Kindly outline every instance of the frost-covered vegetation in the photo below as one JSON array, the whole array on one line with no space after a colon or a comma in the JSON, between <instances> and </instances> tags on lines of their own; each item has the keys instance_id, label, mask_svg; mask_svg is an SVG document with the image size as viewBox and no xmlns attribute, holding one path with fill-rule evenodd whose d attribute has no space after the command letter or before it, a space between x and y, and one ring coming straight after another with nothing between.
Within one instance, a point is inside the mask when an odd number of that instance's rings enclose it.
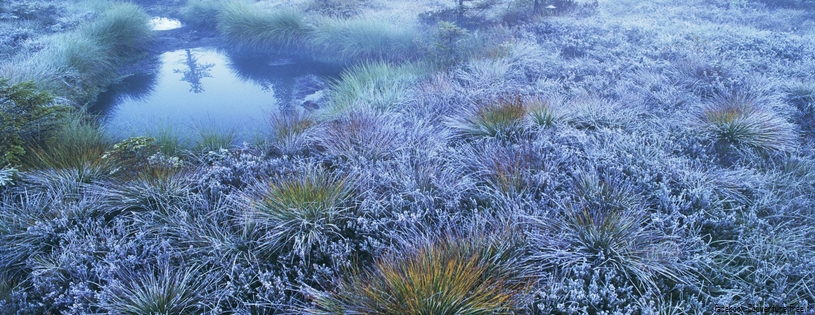
<instances>
[{"instance_id":1,"label":"frost-covered vegetation","mask_svg":"<svg viewBox=\"0 0 815 315\"><path fill-rule=\"evenodd\" d=\"M202 131L198 144L181 143L170 129L160 135L110 140L80 106L118 76L116 70L151 44L144 10L155 3L68 3L43 0L7 0L0 3L2 146L0 179L0 314L712 314L721 306L791 306L815 310L815 18L809 1L603 1L587 3L563 0L449 1L444 2L327 0L236 2L205 0L174 1L163 9L201 30L215 33L226 46L244 52L288 52L350 66L331 87L327 106L313 111L280 112L269 118L268 130L256 144L231 147L232 136Z\"/></svg>"}]
</instances>

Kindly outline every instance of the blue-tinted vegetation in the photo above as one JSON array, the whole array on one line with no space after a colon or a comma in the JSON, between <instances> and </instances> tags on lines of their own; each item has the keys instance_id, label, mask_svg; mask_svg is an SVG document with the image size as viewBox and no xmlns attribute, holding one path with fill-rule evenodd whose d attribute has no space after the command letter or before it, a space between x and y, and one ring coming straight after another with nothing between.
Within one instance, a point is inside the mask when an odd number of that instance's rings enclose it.
<instances>
[{"instance_id":1,"label":"blue-tinted vegetation","mask_svg":"<svg viewBox=\"0 0 815 315\"><path fill-rule=\"evenodd\" d=\"M0 110L0 314L712 314L726 307L794 307L798 315L815 313L815 47L815 24L809 1L718 0L664 1L571 1L567 0L419 1L300 0L296 1L98 1L8 0L0 2ZM203 57L204 45L228 56L235 76L285 99L272 112L252 118L261 123L251 138L211 125L193 129L171 121L154 121L149 131L124 136L107 131L89 104L108 99L142 99L163 88L156 70L156 56L175 51L180 62L169 65L174 82L192 96L219 90L219 66ZM150 31L150 14L180 18L184 26L174 30ZM168 102L152 111L174 111L180 105Z\"/></svg>"}]
</instances>

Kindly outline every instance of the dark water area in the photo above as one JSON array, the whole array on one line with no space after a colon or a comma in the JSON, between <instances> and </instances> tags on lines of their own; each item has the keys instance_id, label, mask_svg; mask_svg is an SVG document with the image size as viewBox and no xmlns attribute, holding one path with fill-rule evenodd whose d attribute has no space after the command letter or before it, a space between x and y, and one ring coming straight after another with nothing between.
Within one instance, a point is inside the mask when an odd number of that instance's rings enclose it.
<instances>
[{"instance_id":1,"label":"dark water area","mask_svg":"<svg viewBox=\"0 0 815 315\"><path fill-rule=\"evenodd\" d=\"M203 132L216 132L236 135L237 141L250 141L268 127L268 118L271 113L286 110L297 110L304 99L312 99L325 94L326 82L339 76L342 67L273 56L246 56L230 55L222 51L211 48L195 48L167 52L155 57L155 69L127 77L107 90L90 109L91 113L98 115L106 131L120 138L143 135L151 136L169 127L183 139L194 140L197 134Z\"/></svg>"}]
</instances>

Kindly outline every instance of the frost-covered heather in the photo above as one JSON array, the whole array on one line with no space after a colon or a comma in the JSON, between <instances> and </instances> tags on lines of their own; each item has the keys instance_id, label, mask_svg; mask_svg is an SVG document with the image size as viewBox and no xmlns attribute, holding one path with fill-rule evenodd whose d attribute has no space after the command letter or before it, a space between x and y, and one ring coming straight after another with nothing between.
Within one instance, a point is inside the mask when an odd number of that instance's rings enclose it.
<instances>
[{"instance_id":1,"label":"frost-covered heather","mask_svg":"<svg viewBox=\"0 0 815 315\"><path fill-rule=\"evenodd\" d=\"M288 113L273 117L260 147L234 148L228 136L206 133L196 150L166 149L162 161L184 161L161 171L138 159L105 165L100 155L125 156L82 125L66 130L65 154L42 155L35 165L0 167L0 314L282 314L295 313L342 314L353 311L380 314L443 312L511 314L712 314L716 305L815 306L815 60L815 24L805 2L729 1L625 1L586 3L533 16L510 26L486 23L461 34L460 42L439 42L438 23L408 25L431 36L417 38L418 55L441 60L413 60L404 56L409 30L387 29L373 35L394 41L391 50L356 51L342 45L334 47L342 58L363 58L332 84L327 108L314 113ZM333 19L318 45L331 52L330 37L364 35L374 27L361 21L379 10L414 24L422 11L454 8L454 2L441 5L379 1L355 3L352 21L332 10L316 10L321 1L294 1L305 17L276 15L269 0L257 3L278 19L277 37L248 39L246 45L294 44L285 35L313 32L305 22L324 12ZM496 22L524 11L525 2L503 3L481 11L468 10L467 21ZM189 1L188 19L217 15L213 2ZM5 23L3 27L24 34L30 25ZM467 47L469 52L440 57L439 52ZM3 3L1 14L28 11ZM385 51L400 53L395 59L381 58ZM4 54L24 48L17 43Z\"/></svg>"}]
</instances>

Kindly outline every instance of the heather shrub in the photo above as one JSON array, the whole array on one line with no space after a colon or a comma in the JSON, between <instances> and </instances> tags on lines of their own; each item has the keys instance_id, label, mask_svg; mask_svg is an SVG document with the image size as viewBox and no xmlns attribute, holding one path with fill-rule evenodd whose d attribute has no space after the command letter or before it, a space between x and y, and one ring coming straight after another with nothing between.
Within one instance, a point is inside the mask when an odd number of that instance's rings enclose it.
<instances>
[{"instance_id":1,"label":"heather shrub","mask_svg":"<svg viewBox=\"0 0 815 315\"><path fill-rule=\"evenodd\" d=\"M162 153L162 147L156 143L155 138L149 137L131 137L113 145L111 149L105 152L103 159L120 167L114 171L116 174L124 178L130 178L139 177L152 178L167 177L180 170L183 165L183 161L177 157L168 156Z\"/></svg>"},{"instance_id":2,"label":"heather shrub","mask_svg":"<svg viewBox=\"0 0 815 315\"><path fill-rule=\"evenodd\" d=\"M365 2L358 0L315 0L311 2L308 10L317 12L323 15L338 18L350 18L360 13L361 5Z\"/></svg>"},{"instance_id":3,"label":"heather shrub","mask_svg":"<svg viewBox=\"0 0 815 315\"><path fill-rule=\"evenodd\" d=\"M230 151L223 149L216 151L211 151L202 156L201 160L203 169L195 177L196 185L202 189L209 198L217 198L245 188L256 183L260 179L279 175L291 169L292 161L287 159L273 158L257 152L247 151Z\"/></svg>"}]
</instances>

